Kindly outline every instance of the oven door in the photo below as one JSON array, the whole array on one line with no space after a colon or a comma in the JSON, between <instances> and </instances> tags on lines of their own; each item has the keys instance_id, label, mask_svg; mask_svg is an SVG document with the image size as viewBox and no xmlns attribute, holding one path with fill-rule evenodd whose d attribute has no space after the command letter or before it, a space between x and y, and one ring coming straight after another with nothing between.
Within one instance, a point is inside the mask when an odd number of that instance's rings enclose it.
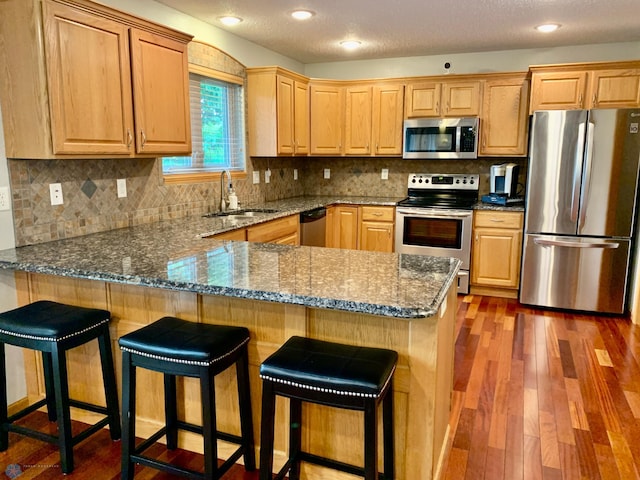
<instances>
[{"instance_id":1,"label":"oven door","mask_svg":"<svg viewBox=\"0 0 640 480\"><path fill-rule=\"evenodd\" d=\"M414 208L396 207L396 236L395 240L396 252L401 253L451 257L459 259L462 263L458 280L460 293L468 293L468 280L470 264L471 244L472 210L460 210L425 208Z\"/></svg>"}]
</instances>

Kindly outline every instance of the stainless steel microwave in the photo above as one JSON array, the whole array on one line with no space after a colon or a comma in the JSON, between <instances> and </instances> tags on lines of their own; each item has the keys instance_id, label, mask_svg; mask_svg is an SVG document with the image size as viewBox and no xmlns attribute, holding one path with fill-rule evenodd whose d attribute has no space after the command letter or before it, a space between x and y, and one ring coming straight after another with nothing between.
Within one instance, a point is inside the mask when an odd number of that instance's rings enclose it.
<instances>
[{"instance_id":1,"label":"stainless steel microwave","mask_svg":"<svg viewBox=\"0 0 640 480\"><path fill-rule=\"evenodd\" d=\"M479 118L475 117L465 118L427 118L409 119L404 121L403 135L403 159L477 159L478 133Z\"/></svg>"}]
</instances>

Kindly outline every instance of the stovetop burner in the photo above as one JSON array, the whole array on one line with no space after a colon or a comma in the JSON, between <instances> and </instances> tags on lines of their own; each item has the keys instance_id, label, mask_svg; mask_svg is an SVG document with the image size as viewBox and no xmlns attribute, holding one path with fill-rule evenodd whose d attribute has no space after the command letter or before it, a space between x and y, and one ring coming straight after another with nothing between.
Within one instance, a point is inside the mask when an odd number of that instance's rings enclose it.
<instances>
[{"instance_id":1,"label":"stovetop burner","mask_svg":"<svg viewBox=\"0 0 640 480\"><path fill-rule=\"evenodd\" d=\"M478 193L479 175L475 174L468 175L464 174L410 174L408 181L408 197L397 203L398 206L419 207L432 207L452 209L470 209L478 200Z\"/></svg>"}]
</instances>

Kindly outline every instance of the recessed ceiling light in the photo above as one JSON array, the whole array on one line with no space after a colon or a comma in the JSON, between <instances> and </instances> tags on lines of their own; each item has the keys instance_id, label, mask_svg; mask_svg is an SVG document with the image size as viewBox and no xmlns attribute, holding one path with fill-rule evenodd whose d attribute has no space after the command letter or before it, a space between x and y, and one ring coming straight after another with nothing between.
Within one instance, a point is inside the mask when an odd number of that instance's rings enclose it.
<instances>
[{"instance_id":1,"label":"recessed ceiling light","mask_svg":"<svg viewBox=\"0 0 640 480\"><path fill-rule=\"evenodd\" d=\"M236 25L242 22L242 18L237 17L233 16L222 16L224 17L219 17L219 21L225 25L227 26L231 26Z\"/></svg>"},{"instance_id":2,"label":"recessed ceiling light","mask_svg":"<svg viewBox=\"0 0 640 480\"><path fill-rule=\"evenodd\" d=\"M314 12L307 10L296 10L291 13L292 17L298 20L305 20L311 18L314 14Z\"/></svg>"},{"instance_id":3,"label":"recessed ceiling light","mask_svg":"<svg viewBox=\"0 0 640 480\"><path fill-rule=\"evenodd\" d=\"M536 26L535 29L543 33L549 33L554 31L561 27L560 26L559 24L550 23L548 24L544 24Z\"/></svg>"},{"instance_id":4,"label":"recessed ceiling light","mask_svg":"<svg viewBox=\"0 0 640 480\"><path fill-rule=\"evenodd\" d=\"M356 40L348 40L340 42L340 44L344 49L349 50L353 50L358 48L361 46L361 42Z\"/></svg>"}]
</instances>

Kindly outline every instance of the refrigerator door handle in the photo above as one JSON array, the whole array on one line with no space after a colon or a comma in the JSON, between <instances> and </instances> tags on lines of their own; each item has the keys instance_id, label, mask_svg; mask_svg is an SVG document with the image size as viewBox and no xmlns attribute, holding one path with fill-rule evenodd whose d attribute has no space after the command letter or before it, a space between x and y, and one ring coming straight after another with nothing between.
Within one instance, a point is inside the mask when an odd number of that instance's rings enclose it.
<instances>
[{"instance_id":1,"label":"refrigerator door handle","mask_svg":"<svg viewBox=\"0 0 640 480\"><path fill-rule=\"evenodd\" d=\"M546 246L552 246L576 248L590 248L613 249L619 248L620 244L615 242L598 241L590 242L577 242L569 240L555 239L534 238L533 240L535 244L545 247Z\"/></svg>"},{"instance_id":2,"label":"refrigerator door handle","mask_svg":"<svg viewBox=\"0 0 640 480\"><path fill-rule=\"evenodd\" d=\"M570 217L573 222L577 222L580 202L580 188L583 158L584 153L585 131L586 124L583 122L578 125L578 141L576 151L576 156L574 164L575 165L573 175L571 201L571 208Z\"/></svg>"},{"instance_id":3,"label":"refrigerator door handle","mask_svg":"<svg viewBox=\"0 0 640 480\"><path fill-rule=\"evenodd\" d=\"M589 194L591 178L591 173L593 154L594 132L595 124L590 121L587 125L587 141L585 162L583 174L583 187L580 199L579 222L579 229L583 227L586 220L586 209L583 208L586 204L589 198Z\"/></svg>"}]
</instances>

